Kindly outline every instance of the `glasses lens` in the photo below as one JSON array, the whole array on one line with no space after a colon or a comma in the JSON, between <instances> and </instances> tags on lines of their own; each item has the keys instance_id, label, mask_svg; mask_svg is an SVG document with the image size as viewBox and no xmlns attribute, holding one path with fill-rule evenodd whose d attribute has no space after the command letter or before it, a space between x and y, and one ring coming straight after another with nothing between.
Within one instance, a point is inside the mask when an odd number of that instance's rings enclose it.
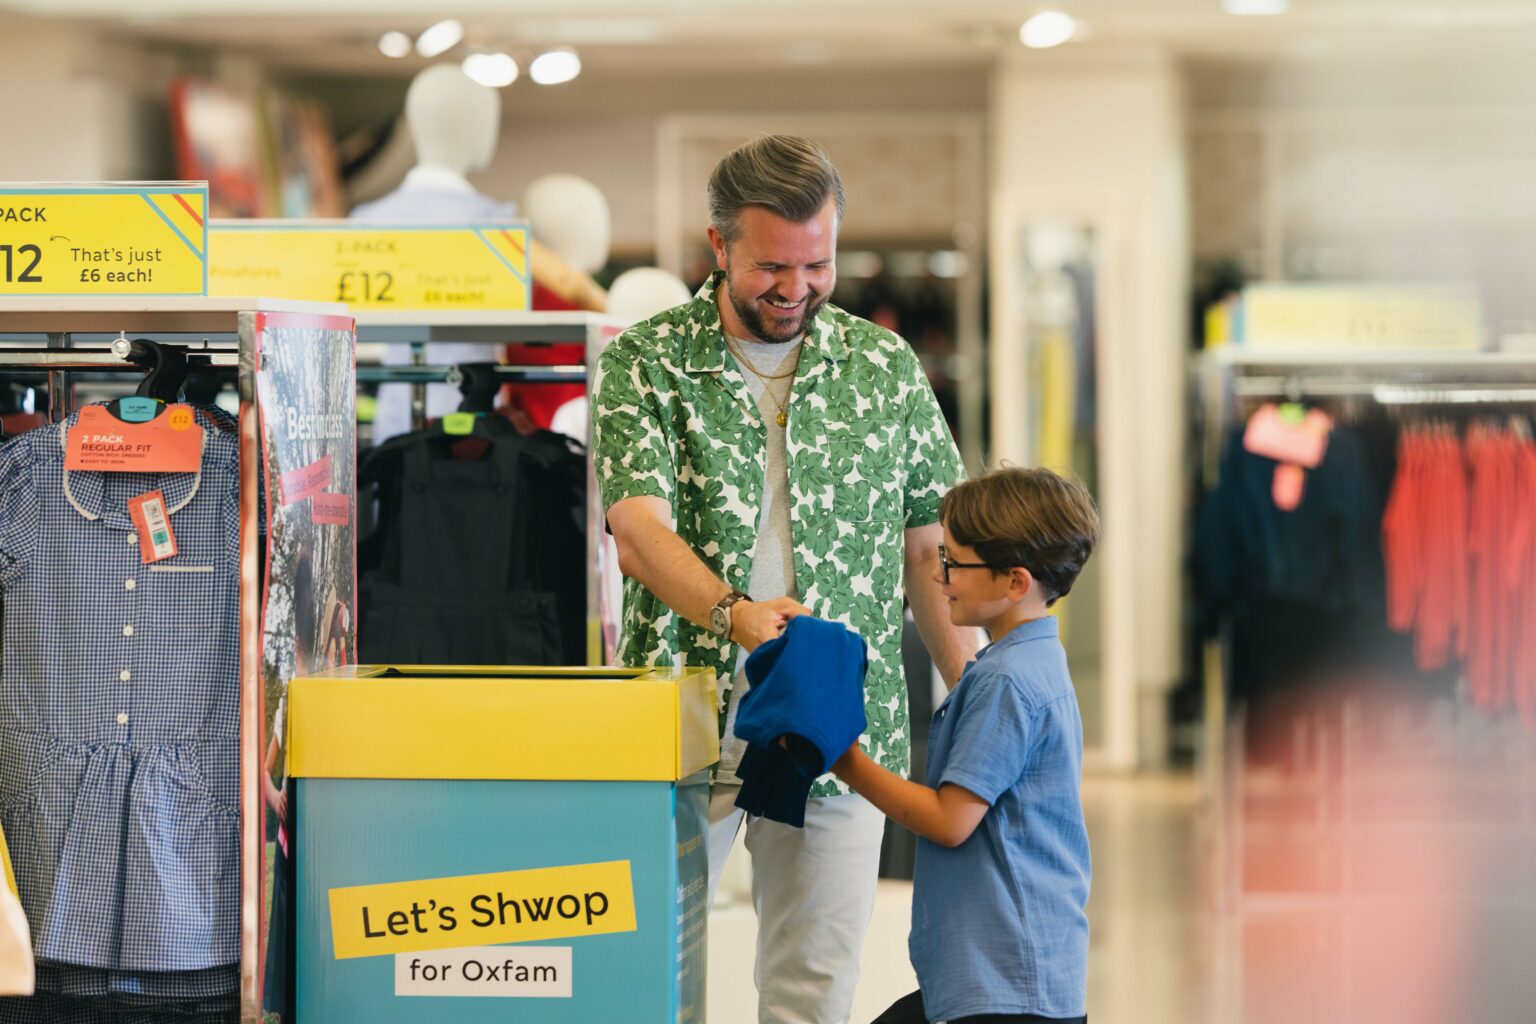
<instances>
[{"instance_id":1,"label":"glasses lens","mask_svg":"<svg viewBox=\"0 0 1536 1024\"><path fill-rule=\"evenodd\" d=\"M950 584L950 564L947 555L947 551L944 544L940 543L938 546L939 558L941 566L941 575L944 585Z\"/></svg>"}]
</instances>

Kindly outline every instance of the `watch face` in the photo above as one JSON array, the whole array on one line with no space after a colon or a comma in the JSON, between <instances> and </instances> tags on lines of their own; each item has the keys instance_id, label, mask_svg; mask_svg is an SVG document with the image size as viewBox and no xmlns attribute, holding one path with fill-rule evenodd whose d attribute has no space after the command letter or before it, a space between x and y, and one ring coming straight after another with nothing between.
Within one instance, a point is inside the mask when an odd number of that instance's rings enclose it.
<instances>
[{"instance_id":1,"label":"watch face","mask_svg":"<svg viewBox=\"0 0 1536 1024\"><path fill-rule=\"evenodd\" d=\"M717 636L724 637L728 634L730 622L728 610L718 607L712 607L710 614L711 629Z\"/></svg>"}]
</instances>

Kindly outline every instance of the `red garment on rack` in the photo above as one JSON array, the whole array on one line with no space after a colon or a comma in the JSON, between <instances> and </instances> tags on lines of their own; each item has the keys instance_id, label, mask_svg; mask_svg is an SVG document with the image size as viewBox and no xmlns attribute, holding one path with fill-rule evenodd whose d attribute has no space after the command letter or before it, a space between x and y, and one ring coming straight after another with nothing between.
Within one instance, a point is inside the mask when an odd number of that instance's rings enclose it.
<instances>
[{"instance_id":1,"label":"red garment on rack","mask_svg":"<svg viewBox=\"0 0 1536 1024\"><path fill-rule=\"evenodd\" d=\"M583 383L561 382L524 382L506 384L503 391L507 401L515 408L525 411L538 428L550 429L556 411L566 403L585 395L587 387ZM510 344L504 348L504 361L519 365L582 365L587 360L585 344ZM538 282L534 282L531 297L533 311L576 311L585 308L563 298Z\"/></svg>"},{"instance_id":2,"label":"red garment on rack","mask_svg":"<svg viewBox=\"0 0 1536 1024\"><path fill-rule=\"evenodd\" d=\"M1453 653L1463 654L1467 637L1468 594L1466 477L1460 444L1443 428L1405 428L1399 439L1399 464L1383 521L1383 551L1386 568L1388 625L1397 632L1414 632L1416 664L1425 671L1446 667Z\"/></svg>"},{"instance_id":3,"label":"red garment on rack","mask_svg":"<svg viewBox=\"0 0 1536 1024\"><path fill-rule=\"evenodd\" d=\"M1423 566L1420 557L1419 493L1423 485L1424 451L1420 435L1413 429L1404 429L1399 436L1397 448L1397 467L1383 519L1383 551L1386 573L1386 602L1388 627L1399 632L1408 632L1414 627L1423 580Z\"/></svg>"},{"instance_id":4,"label":"red garment on rack","mask_svg":"<svg viewBox=\"0 0 1536 1024\"><path fill-rule=\"evenodd\" d=\"M1516 576L1517 600L1512 603L1514 640L1515 644L1513 682L1515 704L1527 729L1536 731L1536 445L1530 438L1521 437L1519 443L1519 490L1516 504L1523 512L1525 545L1523 558L1510 564L1511 572Z\"/></svg>"},{"instance_id":5,"label":"red garment on rack","mask_svg":"<svg viewBox=\"0 0 1536 1024\"><path fill-rule=\"evenodd\" d=\"M1536 732L1536 446L1523 423L1512 429L1484 422L1469 426L1464 442L1457 440L1449 426L1405 429L1399 439L1399 463L1381 530L1387 575L1387 614L1390 628L1414 634L1415 659L1421 670L1439 669L1459 657L1471 703L1488 711L1517 710L1526 726Z\"/></svg>"}]
</instances>

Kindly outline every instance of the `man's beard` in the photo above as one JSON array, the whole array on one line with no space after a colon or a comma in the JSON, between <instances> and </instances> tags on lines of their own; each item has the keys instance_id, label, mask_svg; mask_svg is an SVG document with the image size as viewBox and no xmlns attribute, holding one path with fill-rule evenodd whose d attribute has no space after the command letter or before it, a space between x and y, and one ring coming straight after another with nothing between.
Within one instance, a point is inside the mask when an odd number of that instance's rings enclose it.
<instances>
[{"instance_id":1,"label":"man's beard","mask_svg":"<svg viewBox=\"0 0 1536 1024\"><path fill-rule=\"evenodd\" d=\"M827 296L808 293L806 306L792 332L784 336L778 336L769 333L768 325L760 310L751 303L739 298L727 276L726 283L727 296L741 323L754 338L765 343L774 344L791 342L805 334L819 311L827 300Z\"/></svg>"}]
</instances>

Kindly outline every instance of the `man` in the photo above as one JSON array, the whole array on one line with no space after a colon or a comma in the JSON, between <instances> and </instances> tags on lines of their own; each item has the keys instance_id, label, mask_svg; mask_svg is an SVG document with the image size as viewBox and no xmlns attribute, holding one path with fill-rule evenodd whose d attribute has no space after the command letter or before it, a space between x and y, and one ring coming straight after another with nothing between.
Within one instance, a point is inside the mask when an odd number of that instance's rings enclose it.
<instances>
[{"instance_id":1,"label":"man","mask_svg":"<svg viewBox=\"0 0 1536 1024\"><path fill-rule=\"evenodd\" d=\"M627 665L676 664L711 667L720 681L721 761L710 805L710 898L743 816L734 806L743 744L733 736L746 653L777 635L793 615L811 614L845 623L869 642L864 748L879 764L906 775L910 729L900 655L903 583L924 640L951 687L979 646L975 631L952 626L936 580L939 499L963 474L957 452L913 351L901 338L826 303L835 283L836 238L845 203L839 175L820 147L807 139L767 135L722 159L709 180L710 240L719 268L691 302L667 311L615 338L601 358L595 385L594 453L602 497L626 580L620 658ZM803 830L754 817L746 826L759 928L757 970L760 1021L830 1024L847 1020L857 979L860 948L873 906L883 825L879 811L829 776L812 787Z\"/></svg>"}]
</instances>

